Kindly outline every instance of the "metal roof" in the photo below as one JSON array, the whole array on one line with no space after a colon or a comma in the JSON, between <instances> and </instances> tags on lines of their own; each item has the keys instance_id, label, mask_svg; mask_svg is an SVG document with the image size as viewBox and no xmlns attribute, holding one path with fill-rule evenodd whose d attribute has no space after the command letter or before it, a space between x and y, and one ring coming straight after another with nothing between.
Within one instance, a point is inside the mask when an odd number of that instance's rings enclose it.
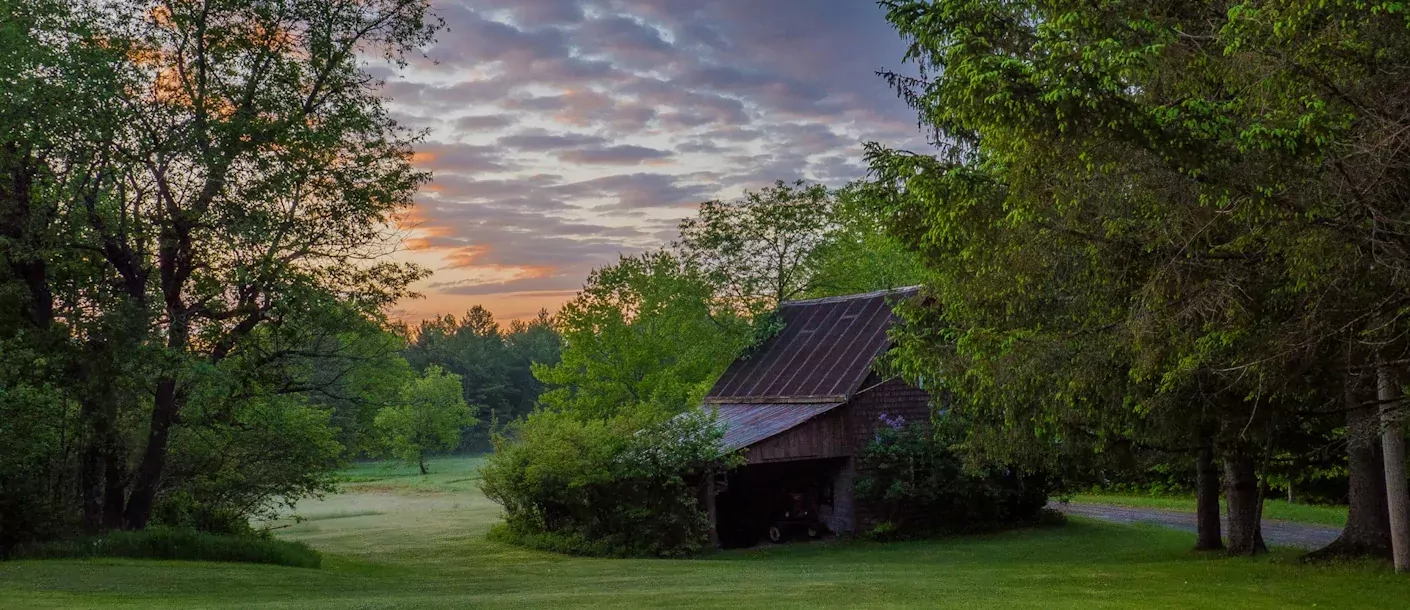
<instances>
[{"instance_id":1,"label":"metal roof","mask_svg":"<svg viewBox=\"0 0 1410 610\"><path fill-rule=\"evenodd\" d=\"M843 404L843 401L822 403L792 403L770 404L751 403L743 404L712 404L705 407L716 409L718 421L724 426L725 431L722 443L727 451L743 448L777 435L800 425Z\"/></svg>"},{"instance_id":2,"label":"metal roof","mask_svg":"<svg viewBox=\"0 0 1410 610\"><path fill-rule=\"evenodd\" d=\"M917 294L917 286L848 296L785 302L779 308L783 329L758 349L736 360L721 377L704 399L710 403L772 403L845 402L869 374L872 361L889 346L887 332L893 320L892 301Z\"/></svg>"}]
</instances>

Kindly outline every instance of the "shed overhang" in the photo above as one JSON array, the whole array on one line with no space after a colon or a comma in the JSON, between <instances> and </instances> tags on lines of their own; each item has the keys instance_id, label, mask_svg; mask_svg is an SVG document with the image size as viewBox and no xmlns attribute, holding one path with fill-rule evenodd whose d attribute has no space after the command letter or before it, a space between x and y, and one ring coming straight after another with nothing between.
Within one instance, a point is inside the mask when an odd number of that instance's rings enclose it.
<instances>
[{"instance_id":1,"label":"shed overhang","mask_svg":"<svg viewBox=\"0 0 1410 610\"><path fill-rule=\"evenodd\" d=\"M705 408L715 410L718 420L725 428L723 443L725 449L731 451L747 447L786 432L842 405L841 401L810 403L735 403L707 404Z\"/></svg>"}]
</instances>

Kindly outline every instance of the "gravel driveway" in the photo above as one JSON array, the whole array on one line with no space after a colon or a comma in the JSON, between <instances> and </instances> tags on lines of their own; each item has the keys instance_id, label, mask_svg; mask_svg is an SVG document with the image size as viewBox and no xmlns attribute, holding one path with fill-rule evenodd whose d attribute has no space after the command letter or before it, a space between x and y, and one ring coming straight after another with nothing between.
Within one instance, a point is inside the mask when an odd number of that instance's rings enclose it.
<instances>
[{"instance_id":1,"label":"gravel driveway","mask_svg":"<svg viewBox=\"0 0 1410 610\"><path fill-rule=\"evenodd\" d=\"M1196 522L1194 513L1158 509L1082 503L1054 503L1049 506L1066 514L1075 515L1122 523L1150 523L1191 532L1196 532ZM1336 539L1340 532L1340 528L1265 519L1262 524L1262 531L1266 543L1271 546L1294 547L1311 550L1320 548Z\"/></svg>"}]
</instances>

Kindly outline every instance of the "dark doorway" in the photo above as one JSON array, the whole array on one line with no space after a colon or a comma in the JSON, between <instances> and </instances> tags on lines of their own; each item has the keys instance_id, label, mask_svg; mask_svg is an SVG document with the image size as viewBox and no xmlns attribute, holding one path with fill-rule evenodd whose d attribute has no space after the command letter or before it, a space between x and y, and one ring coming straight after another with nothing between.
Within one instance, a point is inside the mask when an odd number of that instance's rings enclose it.
<instances>
[{"instance_id":1,"label":"dark doorway","mask_svg":"<svg viewBox=\"0 0 1410 610\"><path fill-rule=\"evenodd\" d=\"M764 541L778 542L818 538L830 533L825 525L836 507L835 480L846 459L838 458L747 465L730 472L726 478L726 489L716 497L718 525L722 545L727 548L749 547Z\"/></svg>"}]
</instances>

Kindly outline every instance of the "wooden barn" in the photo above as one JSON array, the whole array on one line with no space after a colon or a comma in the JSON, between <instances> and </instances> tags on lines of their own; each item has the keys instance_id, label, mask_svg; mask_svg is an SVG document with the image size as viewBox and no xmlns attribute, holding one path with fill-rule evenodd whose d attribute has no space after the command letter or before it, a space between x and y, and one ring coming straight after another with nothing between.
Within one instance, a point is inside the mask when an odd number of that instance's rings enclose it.
<instances>
[{"instance_id":1,"label":"wooden barn","mask_svg":"<svg viewBox=\"0 0 1410 610\"><path fill-rule=\"evenodd\" d=\"M743 450L748 463L715 482L704 498L720 541L726 546L746 546L758 540L814 536L829 532L844 535L866 530L875 523L875 515L854 499L853 484L857 476L857 459L874 437L883 415L909 422L929 422L930 395L897 379L882 377L873 371L873 362L889 348L888 330L894 320L892 305L917 293L916 287L897 290L782 303L779 313L784 324L780 333L729 367L706 397L707 408L714 408L725 429L725 447Z\"/></svg>"}]
</instances>

